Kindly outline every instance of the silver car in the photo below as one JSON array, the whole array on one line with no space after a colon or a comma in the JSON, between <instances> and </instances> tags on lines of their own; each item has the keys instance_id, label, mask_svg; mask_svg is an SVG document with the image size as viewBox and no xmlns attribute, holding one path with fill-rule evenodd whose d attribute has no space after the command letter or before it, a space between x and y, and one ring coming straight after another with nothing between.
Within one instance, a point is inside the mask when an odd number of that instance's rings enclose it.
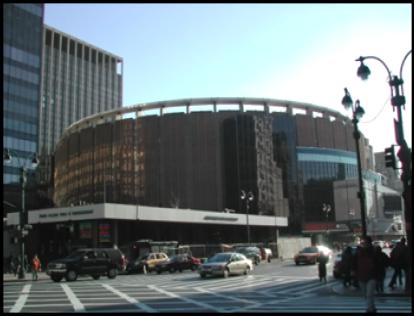
<instances>
[{"instance_id":1,"label":"silver car","mask_svg":"<svg viewBox=\"0 0 414 316\"><path fill-rule=\"evenodd\" d=\"M207 260L204 264L200 265L198 270L202 279L209 275L213 275L222 276L225 278L232 274L247 274L253 270L253 264L251 260L247 258L242 254L238 253L227 252L223 253L218 253L213 256Z\"/></svg>"}]
</instances>

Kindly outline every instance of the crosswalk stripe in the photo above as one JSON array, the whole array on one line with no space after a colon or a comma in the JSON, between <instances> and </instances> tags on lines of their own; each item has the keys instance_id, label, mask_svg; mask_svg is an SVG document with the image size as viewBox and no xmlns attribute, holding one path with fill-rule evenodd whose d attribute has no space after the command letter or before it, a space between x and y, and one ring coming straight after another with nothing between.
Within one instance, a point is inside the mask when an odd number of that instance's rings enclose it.
<instances>
[{"instance_id":1,"label":"crosswalk stripe","mask_svg":"<svg viewBox=\"0 0 414 316\"><path fill-rule=\"evenodd\" d=\"M17 313L21 311L25 304L30 292L31 286L30 284L24 286L21 292L22 293L19 297L15 304L10 311L10 312L15 313Z\"/></svg>"},{"instance_id":2,"label":"crosswalk stripe","mask_svg":"<svg viewBox=\"0 0 414 316\"><path fill-rule=\"evenodd\" d=\"M85 309L83 305L71 289L67 284L61 284L62 289L63 289L70 301L75 311L80 312L84 312Z\"/></svg>"},{"instance_id":3,"label":"crosswalk stripe","mask_svg":"<svg viewBox=\"0 0 414 316\"><path fill-rule=\"evenodd\" d=\"M147 312L152 312L150 313L157 312L157 311L147 305L142 303L137 300L118 290L107 284L102 284L103 287L119 296L138 307L139 308Z\"/></svg>"}]
</instances>

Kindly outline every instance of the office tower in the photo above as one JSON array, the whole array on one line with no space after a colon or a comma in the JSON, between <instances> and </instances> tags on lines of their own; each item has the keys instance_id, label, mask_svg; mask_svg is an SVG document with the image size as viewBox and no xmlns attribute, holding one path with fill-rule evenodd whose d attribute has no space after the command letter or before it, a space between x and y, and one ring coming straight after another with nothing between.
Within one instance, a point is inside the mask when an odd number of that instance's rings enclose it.
<instances>
[{"instance_id":1,"label":"office tower","mask_svg":"<svg viewBox=\"0 0 414 316\"><path fill-rule=\"evenodd\" d=\"M65 129L74 122L93 114L122 107L122 83L123 61L121 57L117 56L49 26L45 25L44 30L42 80L42 97L40 111L39 151L42 163L41 174L41 182L50 183L52 176L52 155L56 145Z\"/></svg>"},{"instance_id":2,"label":"office tower","mask_svg":"<svg viewBox=\"0 0 414 316\"><path fill-rule=\"evenodd\" d=\"M3 68L3 111L3 151L8 150L12 158L9 163L3 163L3 184L19 183L20 173L20 166L31 168L31 161L38 148L38 132L41 74L42 32L44 9L44 4L12 3L4 3L3 8ZM29 179L32 174L29 170Z\"/></svg>"}]
</instances>

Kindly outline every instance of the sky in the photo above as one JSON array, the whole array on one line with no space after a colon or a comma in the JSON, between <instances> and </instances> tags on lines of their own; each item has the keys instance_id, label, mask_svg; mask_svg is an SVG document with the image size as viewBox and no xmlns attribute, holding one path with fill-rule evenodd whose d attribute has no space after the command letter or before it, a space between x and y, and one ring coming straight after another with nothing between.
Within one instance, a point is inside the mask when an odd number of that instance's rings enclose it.
<instances>
[{"instance_id":1,"label":"sky","mask_svg":"<svg viewBox=\"0 0 414 316\"><path fill-rule=\"evenodd\" d=\"M360 56L375 56L384 61L393 75L400 75L400 67L405 56L412 48L412 4L164 4L45 4L45 20L46 24L123 58L124 63L123 94L123 107L140 103L202 97L241 97L270 98L308 103L334 110L351 117L351 110L345 110L341 103L346 86L354 101L359 100L366 113L359 122L359 127L376 153L396 143L393 119L398 117L391 105L387 71L379 61L372 59L365 62L372 72L368 80L363 81L355 74L360 64L354 60ZM412 53L406 59L402 74L406 104L403 114L404 135L410 148L412 147Z\"/></svg>"}]
</instances>

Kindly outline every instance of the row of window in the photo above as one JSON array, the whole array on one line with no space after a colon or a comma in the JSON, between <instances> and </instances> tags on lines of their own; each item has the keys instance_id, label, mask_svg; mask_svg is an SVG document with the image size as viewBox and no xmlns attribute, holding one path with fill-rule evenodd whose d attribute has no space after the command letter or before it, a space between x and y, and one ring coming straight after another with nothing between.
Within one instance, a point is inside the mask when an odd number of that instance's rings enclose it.
<instances>
[{"instance_id":1,"label":"row of window","mask_svg":"<svg viewBox=\"0 0 414 316\"><path fill-rule=\"evenodd\" d=\"M299 162L299 168L303 173L303 181L305 185L310 179L326 179L343 180L357 177L357 170L356 166L347 164L342 164L327 162Z\"/></svg>"},{"instance_id":2,"label":"row of window","mask_svg":"<svg viewBox=\"0 0 414 316\"><path fill-rule=\"evenodd\" d=\"M11 149L24 151L31 152L36 152L36 142L25 140L18 139L11 137L7 136L3 136L3 146L7 148L11 148Z\"/></svg>"},{"instance_id":3,"label":"row of window","mask_svg":"<svg viewBox=\"0 0 414 316\"><path fill-rule=\"evenodd\" d=\"M4 127L12 130L19 131L23 132L28 134L37 135L37 125L32 124L12 119L6 118L4 118Z\"/></svg>"},{"instance_id":4,"label":"row of window","mask_svg":"<svg viewBox=\"0 0 414 316\"><path fill-rule=\"evenodd\" d=\"M7 97L4 101L5 101L4 106L4 110L7 111L20 114L23 114L30 117L38 119L38 110L37 106L30 106L21 102L9 100Z\"/></svg>"},{"instance_id":5,"label":"row of window","mask_svg":"<svg viewBox=\"0 0 414 316\"><path fill-rule=\"evenodd\" d=\"M29 82L35 84L39 84L39 78L38 74L33 73L13 66L4 63L4 67L3 74L21 80Z\"/></svg>"},{"instance_id":6,"label":"row of window","mask_svg":"<svg viewBox=\"0 0 414 316\"><path fill-rule=\"evenodd\" d=\"M40 58L39 56L25 51L9 45L4 43L3 47L4 57L7 57L15 61L32 66L36 68L40 68Z\"/></svg>"},{"instance_id":7,"label":"row of window","mask_svg":"<svg viewBox=\"0 0 414 316\"><path fill-rule=\"evenodd\" d=\"M27 99L37 101L38 99L38 89L33 88L23 87L21 86L10 82L4 81L3 86L4 92L7 92L11 94L23 97Z\"/></svg>"}]
</instances>

